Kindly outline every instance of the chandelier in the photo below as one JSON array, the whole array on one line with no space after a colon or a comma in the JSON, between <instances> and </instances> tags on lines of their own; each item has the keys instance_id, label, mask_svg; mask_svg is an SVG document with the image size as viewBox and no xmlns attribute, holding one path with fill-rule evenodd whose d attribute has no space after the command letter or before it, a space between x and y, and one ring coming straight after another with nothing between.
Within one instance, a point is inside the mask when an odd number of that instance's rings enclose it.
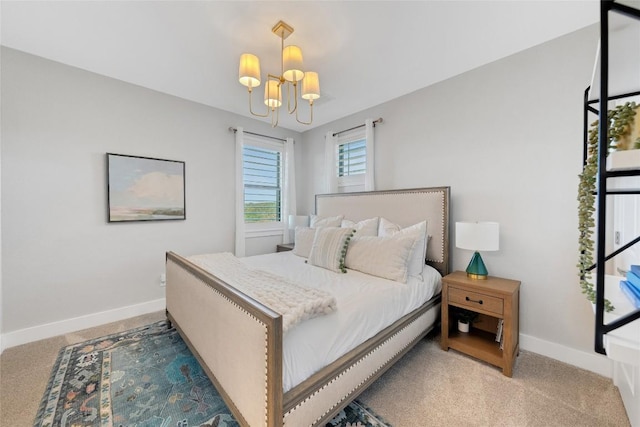
<instances>
[{"instance_id":1,"label":"chandelier","mask_svg":"<svg viewBox=\"0 0 640 427\"><path fill-rule=\"evenodd\" d=\"M247 87L249 96L249 110L252 115L260 117L271 117L272 127L277 127L279 118L279 111L283 103L282 98L283 85L286 89L286 96L287 112L295 115L297 122L307 125L311 124L313 120L313 102L320 97L318 73L310 71L304 71L301 48L294 45L284 46L284 40L294 32L293 28L281 20L272 28L272 32L281 38L281 70L280 75L268 74L264 92L264 102L267 107L265 114L253 112L252 97L253 88L259 87L261 83L261 77L259 60L256 55L245 53L241 55L239 66L239 80L241 84ZM310 111L309 121L304 121L299 118L298 97L299 91L301 99L309 101Z\"/></svg>"}]
</instances>

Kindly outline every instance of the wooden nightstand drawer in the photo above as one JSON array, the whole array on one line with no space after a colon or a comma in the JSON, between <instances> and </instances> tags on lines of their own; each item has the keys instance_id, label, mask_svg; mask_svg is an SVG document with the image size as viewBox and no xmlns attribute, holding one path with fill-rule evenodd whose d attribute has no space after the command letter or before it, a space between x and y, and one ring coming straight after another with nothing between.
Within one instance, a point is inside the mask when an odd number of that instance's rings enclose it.
<instances>
[{"instance_id":1,"label":"wooden nightstand drawer","mask_svg":"<svg viewBox=\"0 0 640 427\"><path fill-rule=\"evenodd\" d=\"M503 299L494 297L479 293L472 292L452 287L449 287L448 292L448 298L449 302L470 308L471 310L480 309L501 316L503 315Z\"/></svg>"}]
</instances>

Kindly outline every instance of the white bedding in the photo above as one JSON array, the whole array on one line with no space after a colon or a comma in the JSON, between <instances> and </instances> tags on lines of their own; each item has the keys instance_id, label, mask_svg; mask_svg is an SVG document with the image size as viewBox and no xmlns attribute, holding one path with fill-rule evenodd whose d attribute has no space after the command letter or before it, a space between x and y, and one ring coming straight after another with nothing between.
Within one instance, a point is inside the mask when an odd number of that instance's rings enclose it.
<instances>
[{"instance_id":1,"label":"white bedding","mask_svg":"<svg viewBox=\"0 0 640 427\"><path fill-rule=\"evenodd\" d=\"M441 289L441 275L434 269L425 265L422 282L411 276L405 284L368 275L351 269L345 274L338 273L305 263L305 258L297 256L292 252L280 252L241 259L250 267L268 271L309 287L325 290L335 296L337 303L337 310L330 314L302 322L284 334L283 365L283 387L285 392L297 385L310 376L421 305L439 293Z\"/></svg>"},{"instance_id":2,"label":"white bedding","mask_svg":"<svg viewBox=\"0 0 640 427\"><path fill-rule=\"evenodd\" d=\"M241 259L228 252L192 256L187 259L202 268L215 273L218 278L226 282L247 295L259 301L278 313L282 315L282 328L284 332L305 320L332 312L336 307L336 301L334 297L324 290L300 285L289 280L280 275L273 274L264 270L247 268Z\"/></svg>"}]
</instances>

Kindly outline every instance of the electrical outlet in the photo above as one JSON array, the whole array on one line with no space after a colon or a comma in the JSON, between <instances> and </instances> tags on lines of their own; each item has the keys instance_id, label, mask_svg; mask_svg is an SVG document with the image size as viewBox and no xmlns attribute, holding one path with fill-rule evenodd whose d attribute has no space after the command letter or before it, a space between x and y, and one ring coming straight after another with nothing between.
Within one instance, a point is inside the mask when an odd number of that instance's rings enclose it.
<instances>
[{"instance_id":1,"label":"electrical outlet","mask_svg":"<svg viewBox=\"0 0 640 427\"><path fill-rule=\"evenodd\" d=\"M160 275L160 286L162 287L166 286L166 273L165 275L164 273Z\"/></svg>"}]
</instances>

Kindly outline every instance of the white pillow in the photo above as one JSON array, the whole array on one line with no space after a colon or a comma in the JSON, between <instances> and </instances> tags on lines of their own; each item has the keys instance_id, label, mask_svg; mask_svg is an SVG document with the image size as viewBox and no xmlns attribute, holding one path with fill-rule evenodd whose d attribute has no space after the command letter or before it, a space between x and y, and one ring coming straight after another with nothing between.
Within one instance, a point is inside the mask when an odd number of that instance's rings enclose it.
<instances>
[{"instance_id":1,"label":"white pillow","mask_svg":"<svg viewBox=\"0 0 640 427\"><path fill-rule=\"evenodd\" d=\"M353 221L345 219L342 220L341 225L342 228L351 228L356 230L356 236L360 237L365 236L378 236L378 229L379 217L369 219L363 220L356 223Z\"/></svg>"},{"instance_id":2,"label":"white pillow","mask_svg":"<svg viewBox=\"0 0 640 427\"><path fill-rule=\"evenodd\" d=\"M310 253L313 242L315 235L316 230L308 227L296 227L295 230L294 246L293 253L296 255L303 257L308 258Z\"/></svg>"},{"instance_id":3,"label":"white pillow","mask_svg":"<svg viewBox=\"0 0 640 427\"><path fill-rule=\"evenodd\" d=\"M381 217L379 227L379 236L384 237L392 236L398 233L404 235L411 236L416 240L411 253L408 268L408 275L420 278L425 264L427 245L427 224L426 220L403 229L397 224L395 224L384 218Z\"/></svg>"},{"instance_id":4,"label":"white pillow","mask_svg":"<svg viewBox=\"0 0 640 427\"><path fill-rule=\"evenodd\" d=\"M378 237L366 236L353 238L349 244L346 256L345 263L346 267L352 269L375 276L393 280L399 282L406 283L408 274L408 265L411 252L415 243L415 236L405 235L397 233L391 237Z\"/></svg>"},{"instance_id":5,"label":"white pillow","mask_svg":"<svg viewBox=\"0 0 640 427\"><path fill-rule=\"evenodd\" d=\"M390 221L383 217L381 217L379 222L379 226L378 235L380 236L387 235L391 235L401 230L402 228L401 226Z\"/></svg>"},{"instance_id":6,"label":"white pillow","mask_svg":"<svg viewBox=\"0 0 640 427\"><path fill-rule=\"evenodd\" d=\"M340 227L342 219L344 218L344 215L340 215L331 217L320 217L316 215L310 215L310 228L327 227Z\"/></svg>"},{"instance_id":7,"label":"white pillow","mask_svg":"<svg viewBox=\"0 0 640 427\"><path fill-rule=\"evenodd\" d=\"M354 232L352 229L335 227L322 227L316 229L312 247L308 259L309 264L332 270L332 271L346 273L344 262L348 245Z\"/></svg>"}]
</instances>

